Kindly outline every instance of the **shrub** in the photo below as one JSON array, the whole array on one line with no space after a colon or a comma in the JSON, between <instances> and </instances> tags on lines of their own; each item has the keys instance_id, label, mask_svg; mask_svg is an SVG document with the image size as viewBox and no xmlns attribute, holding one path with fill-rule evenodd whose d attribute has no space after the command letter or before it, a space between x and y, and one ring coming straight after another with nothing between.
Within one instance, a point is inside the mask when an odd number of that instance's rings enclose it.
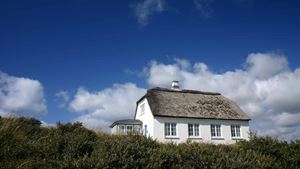
<instances>
[{"instance_id":1,"label":"shrub","mask_svg":"<svg viewBox=\"0 0 300 169\"><path fill-rule=\"evenodd\" d=\"M134 134L130 135L112 135L102 132L94 132L83 127L81 123L58 123L55 127L49 128L41 127L41 123L38 120L30 118L0 118L0 168L6 168L42 169L46 168L63 169L95 169L99 168L110 169L110 168L137 169L147 168L154 169L158 168L165 169L179 168L188 169L211 169L224 168L237 169L241 168L245 169L268 168L300 168L300 141L287 142L274 139L270 137L263 137L252 135L250 141L242 141L233 145L216 145L204 143L196 143L188 142L180 144L163 144L149 138L139 135Z\"/></svg>"}]
</instances>

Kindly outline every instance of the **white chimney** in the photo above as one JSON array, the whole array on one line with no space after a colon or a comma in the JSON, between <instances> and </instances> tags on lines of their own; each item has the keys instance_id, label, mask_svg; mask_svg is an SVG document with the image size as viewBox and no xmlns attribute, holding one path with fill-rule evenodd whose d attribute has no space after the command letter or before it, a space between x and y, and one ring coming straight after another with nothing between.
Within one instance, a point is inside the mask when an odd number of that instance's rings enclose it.
<instances>
[{"instance_id":1,"label":"white chimney","mask_svg":"<svg viewBox=\"0 0 300 169\"><path fill-rule=\"evenodd\" d=\"M171 89L174 90L180 90L179 83L179 81L175 80L172 81L172 85Z\"/></svg>"}]
</instances>

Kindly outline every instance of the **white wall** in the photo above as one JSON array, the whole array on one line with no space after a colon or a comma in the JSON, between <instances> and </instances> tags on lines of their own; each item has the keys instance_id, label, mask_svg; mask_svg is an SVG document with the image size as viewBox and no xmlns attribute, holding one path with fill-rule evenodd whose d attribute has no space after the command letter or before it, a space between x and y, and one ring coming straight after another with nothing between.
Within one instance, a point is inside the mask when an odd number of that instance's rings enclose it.
<instances>
[{"instance_id":1,"label":"white wall","mask_svg":"<svg viewBox=\"0 0 300 169\"><path fill-rule=\"evenodd\" d=\"M200 119L181 118L161 117L155 117L153 121L154 123L154 129L153 138L156 139L161 142L170 142L172 141L178 143L187 141L188 137L188 123L192 123L199 124L200 130L200 135L201 139L192 139L190 140L195 141L213 143L220 144L218 143L227 144L231 144L237 142L231 136L231 130L230 126L234 124L236 125L240 125L241 133L241 138L248 140L249 138L249 122L247 121L229 120L222 120ZM165 137L164 132L164 124L167 123L171 123L169 122L177 123L177 137L175 138L170 139ZM221 139L212 139L211 136L211 132L210 125L212 124L220 124L221 126Z\"/></svg>"},{"instance_id":2,"label":"white wall","mask_svg":"<svg viewBox=\"0 0 300 169\"><path fill-rule=\"evenodd\" d=\"M116 124L111 130L112 134L117 134L117 130L118 126Z\"/></svg>"},{"instance_id":3,"label":"white wall","mask_svg":"<svg viewBox=\"0 0 300 169\"><path fill-rule=\"evenodd\" d=\"M148 137L153 137L154 129L153 122L154 118L151 111L150 107L146 98L141 101L140 102L137 106L137 110L135 117L136 120L141 120L143 122L142 126L142 130L144 134L144 128L146 124L147 126L147 131L148 129L147 136ZM143 114L141 114L141 105L144 104L145 104L145 113Z\"/></svg>"}]
</instances>

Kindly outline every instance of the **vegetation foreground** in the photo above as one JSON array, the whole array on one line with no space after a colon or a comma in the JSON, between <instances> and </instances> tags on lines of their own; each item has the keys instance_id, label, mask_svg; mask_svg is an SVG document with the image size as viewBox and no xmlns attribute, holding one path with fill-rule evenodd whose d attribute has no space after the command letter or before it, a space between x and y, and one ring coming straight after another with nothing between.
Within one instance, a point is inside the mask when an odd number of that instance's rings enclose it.
<instances>
[{"instance_id":1,"label":"vegetation foreground","mask_svg":"<svg viewBox=\"0 0 300 169\"><path fill-rule=\"evenodd\" d=\"M242 141L234 145L217 145L201 143L165 144L158 143L157 141L137 135L123 136L117 136L89 130L85 128L79 123L72 123L62 124L58 123L56 127L49 128L41 127L41 122L35 119L21 118L0 118L0 168L11 169L15 168L30 169L34 168L39 169L47 168L70 169L126 168L131 169L154 168L152 169L161 168L167 169L176 168L190 169L203 168L211 169L218 168L270 168L274 169L279 168L300 168L300 141L288 142L276 140L269 137L260 137L253 135L250 141Z\"/></svg>"}]
</instances>

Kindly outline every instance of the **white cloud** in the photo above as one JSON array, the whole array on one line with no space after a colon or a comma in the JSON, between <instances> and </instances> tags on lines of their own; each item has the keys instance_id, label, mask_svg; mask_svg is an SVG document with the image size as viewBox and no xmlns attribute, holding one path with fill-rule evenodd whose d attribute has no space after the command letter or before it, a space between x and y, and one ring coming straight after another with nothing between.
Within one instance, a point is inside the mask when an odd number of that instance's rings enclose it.
<instances>
[{"instance_id":1,"label":"white cloud","mask_svg":"<svg viewBox=\"0 0 300 169\"><path fill-rule=\"evenodd\" d=\"M141 0L141 1L135 4L134 7L134 11L137 18L138 23L142 26L144 26L148 24L148 21L154 14L163 12L165 9L165 0Z\"/></svg>"},{"instance_id":2,"label":"white cloud","mask_svg":"<svg viewBox=\"0 0 300 169\"><path fill-rule=\"evenodd\" d=\"M59 102L58 107L62 108L66 107L66 106L68 103L70 99L69 93L66 91L60 91L55 94L55 95L58 99L55 100L58 102Z\"/></svg>"},{"instance_id":3,"label":"white cloud","mask_svg":"<svg viewBox=\"0 0 300 169\"><path fill-rule=\"evenodd\" d=\"M27 115L32 116L47 112L47 108L46 108L42 84L39 81L27 78L11 76L7 74L0 71L0 115L3 116L14 115L12 116L19 115Z\"/></svg>"},{"instance_id":4,"label":"white cloud","mask_svg":"<svg viewBox=\"0 0 300 169\"><path fill-rule=\"evenodd\" d=\"M257 84L257 94L260 98L264 100L266 105L270 107L271 107L274 112L282 112L286 111L292 113L299 113L300 107L300 87L299 89L300 81L300 69L296 69L293 73L291 71L278 74L266 80L261 80L257 81L256 86Z\"/></svg>"},{"instance_id":5,"label":"white cloud","mask_svg":"<svg viewBox=\"0 0 300 169\"><path fill-rule=\"evenodd\" d=\"M203 17L204 16L206 18L210 17L212 15L213 11L211 7L210 6L213 1L214 0L193 0L194 4L196 9L199 10Z\"/></svg>"},{"instance_id":6,"label":"white cloud","mask_svg":"<svg viewBox=\"0 0 300 169\"><path fill-rule=\"evenodd\" d=\"M191 63L189 61L185 59L176 58L174 59L178 66L182 69L189 69L191 67Z\"/></svg>"},{"instance_id":7,"label":"white cloud","mask_svg":"<svg viewBox=\"0 0 300 169\"><path fill-rule=\"evenodd\" d=\"M290 140L299 139L300 128L299 127L299 122L298 125L291 126L277 125L279 124L275 123L277 118L273 118L272 120L269 118L263 118L261 119L257 119L251 122L259 135L270 135L277 138L281 139Z\"/></svg>"},{"instance_id":8,"label":"white cloud","mask_svg":"<svg viewBox=\"0 0 300 169\"><path fill-rule=\"evenodd\" d=\"M289 70L288 63L286 59L283 55L280 55L272 53L268 53L267 55L262 53L253 53L249 55L247 59L247 63L249 66L249 70L247 71L251 73L251 75L256 76L260 78L268 78L273 76L281 72L287 71Z\"/></svg>"},{"instance_id":9,"label":"white cloud","mask_svg":"<svg viewBox=\"0 0 300 169\"><path fill-rule=\"evenodd\" d=\"M180 75L180 67L178 64L174 65L170 65L160 64L156 62L152 62L150 68L146 70L150 71L146 74L149 74L148 82L150 85L151 86L161 86L168 87L172 84L169 83L173 80L177 80Z\"/></svg>"},{"instance_id":10,"label":"white cloud","mask_svg":"<svg viewBox=\"0 0 300 169\"><path fill-rule=\"evenodd\" d=\"M229 71L222 73L216 73L211 71L206 64L201 62L192 64L187 61L183 61L190 64L183 64L188 66L182 66L182 62L178 62L178 58L173 64L164 64L153 61L145 70L148 70L147 75L148 84L151 86L170 87L171 80L180 80L182 88L219 92L238 103L244 111L248 113L253 120L252 124L258 124L253 126L260 134L264 134L268 133L274 136L279 136L285 133L284 137L288 139L293 138L300 138L300 123L299 119L300 109L300 68L293 71L290 70L285 56L280 54L272 53L250 53L246 61L246 67L243 69L237 69L233 71Z\"/></svg>"},{"instance_id":11,"label":"white cloud","mask_svg":"<svg viewBox=\"0 0 300 169\"><path fill-rule=\"evenodd\" d=\"M91 128L97 129L108 130L108 126L115 120L127 118L133 118L135 107L136 102L141 96L145 94L146 90L138 87L134 84L130 83L124 84L114 84L112 88L109 88L95 92L91 92L83 88L79 88L74 98L69 105L70 111L80 113L79 117L74 120L77 121L81 121L87 126Z\"/></svg>"},{"instance_id":12,"label":"white cloud","mask_svg":"<svg viewBox=\"0 0 300 169\"><path fill-rule=\"evenodd\" d=\"M134 13L137 18L138 23L142 26L146 26L153 15L161 13L164 11L166 11L167 5L166 5L168 0L135 0L139 2L137 2L130 6L132 6L133 7ZM216 0L190 0L190 2L194 4L193 8L197 10L204 18L208 18L212 15L214 11L212 7L211 7L215 1ZM253 0L232 0L231 3L236 4L252 4ZM173 7L167 6L170 8L176 9L178 12L177 7Z\"/></svg>"},{"instance_id":13,"label":"white cloud","mask_svg":"<svg viewBox=\"0 0 300 169\"><path fill-rule=\"evenodd\" d=\"M273 117L272 116L272 121L276 124L280 126L286 127L290 126L294 126L300 124L300 115L299 113L295 114L293 114L284 112L282 113L281 113Z\"/></svg>"}]
</instances>

